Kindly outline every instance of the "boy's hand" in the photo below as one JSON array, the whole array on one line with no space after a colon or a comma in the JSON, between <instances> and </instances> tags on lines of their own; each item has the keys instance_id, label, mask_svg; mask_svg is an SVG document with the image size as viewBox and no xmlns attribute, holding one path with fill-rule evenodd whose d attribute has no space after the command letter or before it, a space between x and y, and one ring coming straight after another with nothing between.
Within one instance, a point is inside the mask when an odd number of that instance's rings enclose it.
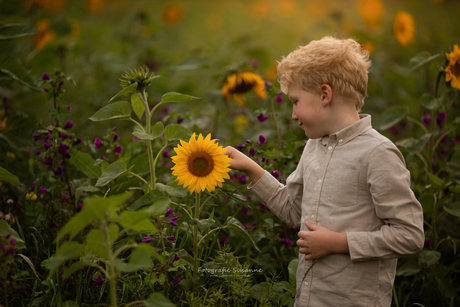
<instances>
[{"instance_id":1,"label":"boy's hand","mask_svg":"<svg viewBox=\"0 0 460 307\"><path fill-rule=\"evenodd\" d=\"M256 162L238 150L228 145L224 154L228 156L233 159L230 163L230 168L240 171L245 172L253 183L257 182L262 176L265 172L263 168L259 166Z\"/></svg>"},{"instance_id":2,"label":"boy's hand","mask_svg":"<svg viewBox=\"0 0 460 307\"><path fill-rule=\"evenodd\" d=\"M323 257L332 253L349 253L346 233L342 233L334 232L324 227L312 223L305 220L305 224L310 231L300 231L298 235L300 239L295 243L300 247L299 252L305 255L305 260L313 260L317 258Z\"/></svg>"}]
</instances>

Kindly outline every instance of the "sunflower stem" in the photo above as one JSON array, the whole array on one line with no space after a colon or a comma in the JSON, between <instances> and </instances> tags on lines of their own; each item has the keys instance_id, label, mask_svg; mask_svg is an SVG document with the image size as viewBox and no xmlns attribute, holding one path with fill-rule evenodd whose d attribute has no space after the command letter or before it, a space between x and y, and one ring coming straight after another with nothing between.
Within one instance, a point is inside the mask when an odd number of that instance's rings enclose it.
<instances>
[{"instance_id":1,"label":"sunflower stem","mask_svg":"<svg viewBox=\"0 0 460 307\"><path fill-rule=\"evenodd\" d=\"M194 231L193 236L194 234L193 240L194 240L193 244L194 252L194 276L196 276L198 271L198 227L196 223L194 226ZM195 204L195 219L199 220L200 212L200 197L201 193L196 193Z\"/></svg>"},{"instance_id":2,"label":"sunflower stem","mask_svg":"<svg viewBox=\"0 0 460 307\"><path fill-rule=\"evenodd\" d=\"M155 175L155 167L153 157L152 144L152 140L146 140L147 144L148 157L149 161L150 171L150 187L151 189L155 189L156 178ZM142 91L138 92L139 97L140 97L144 104L146 117L146 130L145 130L148 135L150 135L151 129L151 114L147 99L145 92L145 89L142 89Z\"/></svg>"}]
</instances>

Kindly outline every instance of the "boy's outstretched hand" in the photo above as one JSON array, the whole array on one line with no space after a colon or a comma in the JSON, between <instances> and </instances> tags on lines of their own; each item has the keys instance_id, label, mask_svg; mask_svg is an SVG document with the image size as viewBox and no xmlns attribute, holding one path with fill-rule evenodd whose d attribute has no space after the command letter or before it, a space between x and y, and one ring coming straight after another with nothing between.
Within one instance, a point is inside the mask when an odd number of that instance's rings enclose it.
<instances>
[{"instance_id":1,"label":"boy's outstretched hand","mask_svg":"<svg viewBox=\"0 0 460 307\"><path fill-rule=\"evenodd\" d=\"M232 160L230 163L230 168L240 171L245 172L253 183L257 182L262 176L265 172L263 168L258 165L257 163L247 156L240 151L228 145L224 154L229 156Z\"/></svg>"},{"instance_id":2,"label":"boy's outstretched hand","mask_svg":"<svg viewBox=\"0 0 460 307\"><path fill-rule=\"evenodd\" d=\"M324 227L312 223L305 220L305 224L310 231L300 231L298 235L300 239L295 243L300 247L299 252L305 255L305 260L313 260L317 258L323 257L332 253L349 253L346 233L342 233L334 232Z\"/></svg>"}]
</instances>

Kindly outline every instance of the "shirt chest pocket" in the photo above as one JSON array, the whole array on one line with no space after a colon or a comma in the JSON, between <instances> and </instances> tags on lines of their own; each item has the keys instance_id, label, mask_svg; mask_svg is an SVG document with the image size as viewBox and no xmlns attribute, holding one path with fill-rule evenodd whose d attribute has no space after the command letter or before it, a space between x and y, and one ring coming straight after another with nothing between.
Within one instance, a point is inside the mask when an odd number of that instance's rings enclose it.
<instances>
[{"instance_id":1,"label":"shirt chest pocket","mask_svg":"<svg viewBox=\"0 0 460 307\"><path fill-rule=\"evenodd\" d=\"M341 169L327 174L324 182L323 189L322 197L326 197L325 198L327 202L334 206L347 206L356 205L358 201L359 183L359 171L352 169Z\"/></svg>"}]
</instances>

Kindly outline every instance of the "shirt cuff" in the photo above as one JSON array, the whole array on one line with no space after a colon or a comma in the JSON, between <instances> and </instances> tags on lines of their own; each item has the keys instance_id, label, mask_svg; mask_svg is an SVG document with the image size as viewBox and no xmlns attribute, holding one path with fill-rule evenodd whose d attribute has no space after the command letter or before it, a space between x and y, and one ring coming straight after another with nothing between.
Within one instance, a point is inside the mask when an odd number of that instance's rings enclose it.
<instances>
[{"instance_id":1,"label":"shirt cuff","mask_svg":"<svg viewBox=\"0 0 460 307\"><path fill-rule=\"evenodd\" d=\"M281 184L276 178L272 176L269 172L265 171L261 178L257 182L249 184L247 188L253 193L265 204L273 195L279 188Z\"/></svg>"},{"instance_id":2,"label":"shirt cuff","mask_svg":"<svg viewBox=\"0 0 460 307\"><path fill-rule=\"evenodd\" d=\"M366 238L363 238L363 236L366 236L366 233L352 232L347 233L347 240L349 251L350 257L353 263L354 262L367 261L373 259L373 258L369 256L371 252L368 247Z\"/></svg>"}]
</instances>

